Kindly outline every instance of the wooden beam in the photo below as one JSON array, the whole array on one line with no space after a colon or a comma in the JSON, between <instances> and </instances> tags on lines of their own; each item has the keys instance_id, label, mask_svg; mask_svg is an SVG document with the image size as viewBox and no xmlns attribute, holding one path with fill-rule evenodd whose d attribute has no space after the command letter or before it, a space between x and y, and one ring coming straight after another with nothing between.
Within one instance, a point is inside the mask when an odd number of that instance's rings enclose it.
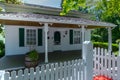
<instances>
[{"instance_id":1,"label":"wooden beam","mask_svg":"<svg viewBox=\"0 0 120 80\"><path fill-rule=\"evenodd\" d=\"M54 23L51 25L49 24L50 27L54 27L63 28L79 28L79 26L75 24L64 24L58 23Z\"/></svg>"},{"instance_id":2,"label":"wooden beam","mask_svg":"<svg viewBox=\"0 0 120 80\"><path fill-rule=\"evenodd\" d=\"M40 22L28 21L12 20L8 20L0 19L0 24L10 25L14 25L27 26L33 26L38 27L42 26L40 27L44 26L44 22L43 24L41 21L42 24L39 24ZM77 24L69 24L57 23L53 23L48 25L50 26L48 27L52 27L65 28L80 28L82 27ZM98 26L86 25L88 26L84 28L89 29L93 29L102 28L106 28L102 26Z\"/></svg>"},{"instance_id":3,"label":"wooden beam","mask_svg":"<svg viewBox=\"0 0 120 80\"><path fill-rule=\"evenodd\" d=\"M27 26L40 26L38 27L45 25L43 24L39 24L39 22L27 21L14 20L1 20L0 18L0 22L1 24L10 25L14 25Z\"/></svg>"}]
</instances>

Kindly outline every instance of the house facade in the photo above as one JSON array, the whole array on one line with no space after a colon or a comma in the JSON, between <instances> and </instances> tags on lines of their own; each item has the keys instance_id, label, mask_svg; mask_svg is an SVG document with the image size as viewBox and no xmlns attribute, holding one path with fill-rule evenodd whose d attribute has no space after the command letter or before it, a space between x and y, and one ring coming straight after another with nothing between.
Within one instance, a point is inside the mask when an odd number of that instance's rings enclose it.
<instances>
[{"instance_id":1,"label":"house facade","mask_svg":"<svg viewBox=\"0 0 120 80\"><path fill-rule=\"evenodd\" d=\"M85 41L90 41L91 39L91 31L92 29L101 28L108 28L109 36L109 43L111 46L111 28L115 27L116 25L109 23L102 22L89 20L90 19L85 19L86 17L89 18L89 16L85 14L83 14L79 12L72 12L65 16L59 16L60 9L44 7L39 6L23 5L17 5L5 4L5 8L6 12L0 14L0 23L5 25L5 54L6 56L11 55L15 55L24 54L29 51L33 49L35 49L40 53L45 53L45 58L47 63L48 59L48 52L59 51L77 50L81 50L82 48L82 43ZM111 49L111 48L112 47L108 48Z\"/></svg>"},{"instance_id":2,"label":"house facade","mask_svg":"<svg viewBox=\"0 0 120 80\"><path fill-rule=\"evenodd\" d=\"M6 37L5 37L6 55L11 55L24 54L32 49L36 49L39 53L44 53L45 51L45 43L44 45L45 41L44 27L27 26L11 25L5 25L5 31ZM82 48L82 30L78 28L63 28L49 27L49 30L47 34L48 34L47 38L48 42L48 52L59 51L77 50L83 49ZM90 35L91 30L85 30L85 40L89 41L90 39L91 33Z\"/></svg>"}]
</instances>

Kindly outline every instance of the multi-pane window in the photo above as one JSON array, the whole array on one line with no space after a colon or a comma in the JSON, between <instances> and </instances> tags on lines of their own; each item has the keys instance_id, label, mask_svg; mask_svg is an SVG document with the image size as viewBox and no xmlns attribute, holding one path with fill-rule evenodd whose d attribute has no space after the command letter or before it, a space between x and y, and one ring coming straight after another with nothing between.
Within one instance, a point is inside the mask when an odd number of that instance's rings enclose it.
<instances>
[{"instance_id":1,"label":"multi-pane window","mask_svg":"<svg viewBox=\"0 0 120 80\"><path fill-rule=\"evenodd\" d=\"M80 38L81 40L80 36L81 38L81 32L79 31L74 31L73 34L73 43L76 44L80 44L81 42Z\"/></svg>"},{"instance_id":2,"label":"multi-pane window","mask_svg":"<svg viewBox=\"0 0 120 80\"><path fill-rule=\"evenodd\" d=\"M37 36L36 33L36 29L26 29L26 45L36 45L37 40L36 37Z\"/></svg>"}]
</instances>

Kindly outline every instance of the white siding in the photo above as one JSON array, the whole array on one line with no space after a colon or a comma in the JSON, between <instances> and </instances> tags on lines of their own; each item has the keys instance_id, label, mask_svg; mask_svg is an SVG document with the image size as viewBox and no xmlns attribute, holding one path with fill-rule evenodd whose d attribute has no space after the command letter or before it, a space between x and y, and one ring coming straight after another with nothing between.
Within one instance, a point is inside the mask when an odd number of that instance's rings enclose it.
<instances>
[{"instance_id":1,"label":"white siding","mask_svg":"<svg viewBox=\"0 0 120 80\"><path fill-rule=\"evenodd\" d=\"M89 29L85 30L85 41L91 41L91 31L92 30Z\"/></svg>"},{"instance_id":2,"label":"white siding","mask_svg":"<svg viewBox=\"0 0 120 80\"><path fill-rule=\"evenodd\" d=\"M57 50L65 51L70 50L80 50L82 46L81 44L74 44L70 45L69 42L69 32L70 28L50 28L49 26L49 31L48 38L49 36L48 43L48 48L49 52L51 52ZM5 39L6 37L5 42L5 47L6 55L13 55L24 54L29 51L29 47L25 46L26 47L19 47L19 28L28 28L28 26L17 26L9 25L5 25ZM60 31L61 33L61 45L54 45L54 32L56 31ZM45 42L44 37L44 29L43 31L43 45L41 46L37 46L36 49L38 52L43 53L44 51L44 40ZM90 32L88 29L86 32L86 40L90 40ZM33 28L39 28L37 27L30 27ZM64 33L67 31L67 34ZM41 28L43 27L38 27ZM77 29L72 29L75 30Z\"/></svg>"},{"instance_id":3,"label":"white siding","mask_svg":"<svg viewBox=\"0 0 120 80\"><path fill-rule=\"evenodd\" d=\"M13 26L11 25L7 26L9 25L5 26L5 39L6 37L5 42L5 51L6 55L11 55L24 54L29 51L29 47L27 46L23 47L19 47L19 28L22 28L20 27L24 28L27 26ZM44 52L44 45L43 43L43 46L37 46L36 49L38 52ZM44 40L42 41L44 42Z\"/></svg>"}]
</instances>

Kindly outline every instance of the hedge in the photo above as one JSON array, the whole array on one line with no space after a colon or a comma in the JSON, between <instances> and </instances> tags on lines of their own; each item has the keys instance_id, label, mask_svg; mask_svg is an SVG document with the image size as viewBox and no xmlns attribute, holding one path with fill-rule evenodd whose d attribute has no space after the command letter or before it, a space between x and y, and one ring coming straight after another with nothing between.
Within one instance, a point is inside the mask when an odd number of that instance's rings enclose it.
<instances>
[{"instance_id":1,"label":"hedge","mask_svg":"<svg viewBox=\"0 0 120 80\"><path fill-rule=\"evenodd\" d=\"M5 52L5 45L1 39L0 41L0 57L4 56Z\"/></svg>"},{"instance_id":2,"label":"hedge","mask_svg":"<svg viewBox=\"0 0 120 80\"><path fill-rule=\"evenodd\" d=\"M102 42L93 42L94 47L100 47L101 48L108 49L108 43ZM118 51L119 47L118 44L112 44L112 48L113 52L114 52Z\"/></svg>"}]
</instances>

